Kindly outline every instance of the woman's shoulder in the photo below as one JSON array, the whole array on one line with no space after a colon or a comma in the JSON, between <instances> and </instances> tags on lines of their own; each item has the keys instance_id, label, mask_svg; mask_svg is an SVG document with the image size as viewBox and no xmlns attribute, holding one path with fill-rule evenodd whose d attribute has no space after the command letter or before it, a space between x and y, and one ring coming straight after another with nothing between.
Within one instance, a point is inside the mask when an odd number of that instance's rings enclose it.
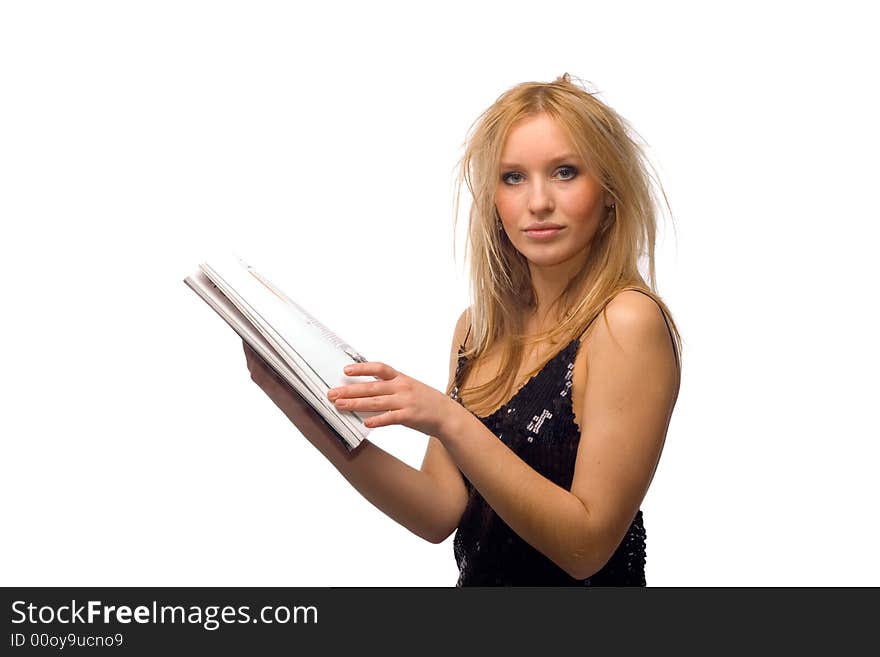
<instances>
[{"instance_id":1,"label":"woman's shoulder","mask_svg":"<svg viewBox=\"0 0 880 657\"><path fill-rule=\"evenodd\" d=\"M627 288L617 293L605 306L605 314L610 323L618 324L622 328L627 327L634 328L656 326L659 319L659 326L665 327L664 316L663 312L658 304L650 294L645 291L635 288Z\"/></svg>"},{"instance_id":2,"label":"woman's shoulder","mask_svg":"<svg viewBox=\"0 0 880 657\"><path fill-rule=\"evenodd\" d=\"M590 341L593 350L614 347L623 351L651 349L665 352L672 346L674 356L674 348L671 331L663 309L649 293L633 288L627 288L616 294L605 306L601 314L602 321L595 321Z\"/></svg>"}]
</instances>

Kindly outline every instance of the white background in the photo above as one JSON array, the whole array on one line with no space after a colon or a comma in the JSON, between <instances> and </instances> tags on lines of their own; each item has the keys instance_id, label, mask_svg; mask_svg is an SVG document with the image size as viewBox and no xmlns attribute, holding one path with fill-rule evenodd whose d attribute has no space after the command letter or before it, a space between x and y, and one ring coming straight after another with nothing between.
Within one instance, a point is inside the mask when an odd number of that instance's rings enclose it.
<instances>
[{"instance_id":1,"label":"white background","mask_svg":"<svg viewBox=\"0 0 880 657\"><path fill-rule=\"evenodd\" d=\"M657 248L659 287L684 335L684 380L661 463L644 503L648 585L879 585L877 510L877 295L872 264L878 238L876 31L857 3L596 3L580 2L378 3L154 2L7 2L0 9L0 206L3 321L0 584L9 585L401 585L452 586L457 576L450 539L439 547L420 540L367 503L299 433L249 379L238 338L181 281L215 249L234 248L361 352L443 390L453 325L468 301L461 220L456 261L453 257L453 173L470 122L502 92L519 81L552 79L566 71L590 82L642 135L673 209ZM418 468L428 437L403 427L374 430L371 440Z\"/></svg>"}]
</instances>

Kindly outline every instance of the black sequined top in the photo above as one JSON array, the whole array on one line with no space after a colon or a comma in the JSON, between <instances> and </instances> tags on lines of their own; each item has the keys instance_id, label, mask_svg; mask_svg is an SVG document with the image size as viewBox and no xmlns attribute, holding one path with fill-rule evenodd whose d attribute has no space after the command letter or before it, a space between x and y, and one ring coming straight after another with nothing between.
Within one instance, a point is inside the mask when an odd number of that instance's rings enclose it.
<instances>
[{"instance_id":1,"label":"black sequined top","mask_svg":"<svg viewBox=\"0 0 880 657\"><path fill-rule=\"evenodd\" d=\"M460 573L457 586L645 586L646 536L641 509L637 512L622 542L604 567L585 580L575 579L517 535L493 510L465 477L469 500L454 537L454 554ZM570 490L581 431L576 422L571 401L571 380L580 338L576 338L560 351L505 404L488 417L477 417L506 445L536 471L566 490ZM458 379L467 360L462 354L463 344L459 349L458 366L450 396L461 404Z\"/></svg>"}]
</instances>

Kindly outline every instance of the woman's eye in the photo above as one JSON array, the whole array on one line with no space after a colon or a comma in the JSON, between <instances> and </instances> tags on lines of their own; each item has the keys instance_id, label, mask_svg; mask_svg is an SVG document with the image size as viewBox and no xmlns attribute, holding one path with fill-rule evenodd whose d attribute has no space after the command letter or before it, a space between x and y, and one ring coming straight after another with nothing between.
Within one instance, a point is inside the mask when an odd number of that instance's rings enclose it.
<instances>
[{"instance_id":1,"label":"woman's eye","mask_svg":"<svg viewBox=\"0 0 880 657\"><path fill-rule=\"evenodd\" d=\"M570 166L563 166L558 169L559 176L565 180L569 180L575 177L577 173L577 168Z\"/></svg>"},{"instance_id":2,"label":"woman's eye","mask_svg":"<svg viewBox=\"0 0 880 657\"><path fill-rule=\"evenodd\" d=\"M577 171L576 167L567 165L558 168L556 174L563 180L570 180L577 176L578 171ZM523 182L523 177L521 173L515 172L509 172L502 175L502 181L508 184L517 184Z\"/></svg>"}]
</instances>

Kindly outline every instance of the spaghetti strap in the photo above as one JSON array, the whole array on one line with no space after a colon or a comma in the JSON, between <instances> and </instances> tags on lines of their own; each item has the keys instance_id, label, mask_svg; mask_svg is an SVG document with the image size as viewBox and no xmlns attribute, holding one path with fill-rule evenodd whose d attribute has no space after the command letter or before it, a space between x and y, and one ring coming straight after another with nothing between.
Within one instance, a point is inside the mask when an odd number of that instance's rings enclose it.
<instances>
[{"instance_id":1,"label":"spaghetti strap","mask_svg":"<svg viewBox=\"0 0 880 657\"><path fill-rule=\"evenodd\" d=\"M457 365L453 376L452 387L448 394L458 403L462 403L459 393L460 382L463 368L464 368L467 360L463 353L471 328L468 324L468 329L463 342L459 345L458 354Z\"/></svg>"},{"instance_id":2,"label":"spaghetti strap","mask_svg":"<svg viewBox=\"0 0 880 657\"><path fill-rule=\"evenodd\" d=\"M681 369L680 357L670 325L665 310L657 304L665 323L672 345L677 368ZM601 315L607 305L611 300L609 299L596 315L589 321L587 325L576 339L579 343L583 341L583 337L589 329L594 321ZM459 348L459 355L464 350L472 328L469 322L465 337ZM636 287L627 287L620 291L630 290L638 292L649 297L652 301L656 302L651 295Z\"/></svg>"},{"instance_id":3,"label":"spaghetti strap","mask_svg":"<svg viewBox=\"0 0 880 657\"><path fill-rule=\"evenodd\" d=\"M677 368L680 372L681 367L680 358L673 334L666 314L662 307L657 304L662 316L672 343L673 350ZM583 336L592 324L602 313L610 300L602 307L602 308L593 319L591 319L587 326L581 334L579 340L583 338ZM648 294L639 288L631 287L627 287L620 291L630 290L638 292L650 298L656 304L657 302Z\"/></svg>"},{"instance_id":4,"label":"spaghetti strap","mask_svg":"<svg viewBox=\"0 0 880 657\"><path fill-rule=\"evenodd\" d=\"M679 354L671 328L665 311L657 304L665 323L671 342L673 350L677 368L680 372L681 367ZM655 301L654 299L643 291L637 288L625 288L639 292Z\"/></svg>"}]
</instances>

